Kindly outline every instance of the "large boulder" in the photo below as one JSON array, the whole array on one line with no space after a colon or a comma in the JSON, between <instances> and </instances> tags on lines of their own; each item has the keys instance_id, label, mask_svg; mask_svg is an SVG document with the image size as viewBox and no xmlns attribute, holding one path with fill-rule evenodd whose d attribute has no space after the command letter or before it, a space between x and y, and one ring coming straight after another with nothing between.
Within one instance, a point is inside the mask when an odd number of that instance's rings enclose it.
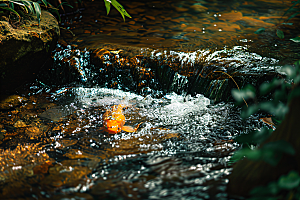
<instances>
[{"instance_id":1,"label":"large boulder","mask_svg":"<svg viewBox=\"0 0 300 200\"><path fill-rule=\"evenodd\" d=\"M60 31L58 23L55 17L46 11L42 11L41 17L39 26L37 20L24 20L24 24L20 25L16 28L13 28L3 15L0 24L0 88L1 93L8 93L25 83L33 79L36 73L46 62L50 60L51 51L55 48L58 39L60 35Z\"/></svg>"}]
</instances>

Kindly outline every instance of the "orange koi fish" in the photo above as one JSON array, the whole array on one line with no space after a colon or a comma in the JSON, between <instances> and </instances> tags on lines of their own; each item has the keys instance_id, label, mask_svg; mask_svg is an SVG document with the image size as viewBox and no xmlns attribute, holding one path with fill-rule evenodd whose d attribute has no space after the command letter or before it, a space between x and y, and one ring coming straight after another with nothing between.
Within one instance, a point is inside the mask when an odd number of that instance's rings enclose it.
<instances>
[{"instance_id":1,"label":"orange koi fish","mask_svg":"<svg viewBox=\"0 0 300 200\"><path fill-rule=\"evenodd\" d=\"M121 130L128 132L135 132L139 126L140 124L135 128L134 128L130 126L124 126L125 122L125 117L123 114L123 108L129 107L128 106L121 104L120 105L116 105L112 106L112 108L106 111L103 115L103 129L110 134L115 134L121 132Z\"/></svg>"}]
</instances>

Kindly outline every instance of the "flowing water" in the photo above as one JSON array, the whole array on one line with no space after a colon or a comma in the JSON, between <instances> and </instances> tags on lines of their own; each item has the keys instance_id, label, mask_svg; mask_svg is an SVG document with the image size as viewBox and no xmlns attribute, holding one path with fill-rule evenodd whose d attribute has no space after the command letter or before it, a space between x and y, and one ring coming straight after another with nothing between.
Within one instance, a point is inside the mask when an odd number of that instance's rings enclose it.
<instances>
[{"instance_id":1,"label":"flowing water","mask_svg":"<svg viewBox=\"0 0 300 200\"><path fill-rule=\"evenodd\" d=\"M257 54L258 51L268 57L270 53L274 56L294 56L295 52L299 56L299 45L288 40L298 36L299 30L298 26L299 18L293 18L288 21L286 20L293 14L291 13L284 15L286 10L293 5L290 1L272 0L274 1L257 0L251 1L239 1L235 0L227 1L222 0L204 1L200 0L178 1L165 0L167 1L119 1L132 17L123 20L118 12L112 7L109 15L106 15L104 4L93 1L85 3L86 9L79 12L74 16L67 15L62 18L62 25L67 29L72 31L76 36L72 36L71 31L61 30L65 40L68 44L72 44L81 48L98 49L110 47L108 44L118 44L116 48L121 49L125 46L158 49L156 48L178 51L194 51L200 49L207 49L222 48L225 46L232 47L238 45L252 47ZM285 33L285 40L278 40L276 33L277 28ZM260 34L253 34L260 28L265 28L265 32Z\"/></svg>"},{"instance_id":2,"label":"flowing water","mask_svg":"<svg viewBox=\"0 0 300 200\"><path fill-rule=\"evenodd\" d=\"M240 119L238 109L231 103L220 103L212 106L209 99L200 94L193 97L189 95L168 94L160 98L145 97L116 89L75 87L53 92L37 84L30 87L32 93L20 99L21 105L14 109L6 112L12 121L4 121L4 128L8 130L9 124L18 136L12 133L13 140L5 136L1 158L2 198L15 197L44 198L59 199L75 197L89 199L159 199L163 198L194 199L226 199L228 196L225 191L227 181L226 177L230 174L231 169L228 163L231 154L238 146L234 141L234 136L254 130L262 126L257 116L244 122ZM142 122L137 131L133 133L122 132L118 134L111 135L102 130L102 116L106 109L115 104L125 104L129 106L124 112L126 119L126 125L135 126Z\"/></svg>"},{"instance_id":3,"label":"flowing water","mask_svg":"<svg viewBox=\"0 0 300 200\"><path fill-rule=\"evenodd\" d=\"M295 45L291 42L278 40L271 27L277 24L285 10L278 8L291 5L281 1L176 1L120 2L133 17L124 22L113 9L107 18L103 5L95 2L86 2L86 9L75 14L63 16L63 24L77 35L73 38L66 31L53 54L53 67L39 74L37 80L23 87L1 104L0 125L1 150L0 161L0 199L195 199L243 199L243 197L231 196L226 192L228 177L232 169L229 160L233 152L240 147L234 140L235 136L257 130L265 125L258 119L264 114L252 115L249 119L243 120L239 116L240 108L235 106L233 102L216 101L208 98L199 92L200 82L207 78L211 78L211 70L219 70L230 74L235 70L253 77L255 73L265 74L278 72L282 61L293 55L297 58ZM103 127L103 114L114 105L128 105L123 111L126 118L126 125L138 128L135 132L130 133L123 131L117 134L108 134ZM297 30L289 25L281 25L288 33L286 37L294 37ZM253 34L261 25L271 29L261 35ZM277 41L277 46L268 47L268 52L263 47L273 43ZM260 52L252 52L254 47L261 47ZM207 89L209 93L213 93L214 89Z\"/></svg>"}]
</instances>

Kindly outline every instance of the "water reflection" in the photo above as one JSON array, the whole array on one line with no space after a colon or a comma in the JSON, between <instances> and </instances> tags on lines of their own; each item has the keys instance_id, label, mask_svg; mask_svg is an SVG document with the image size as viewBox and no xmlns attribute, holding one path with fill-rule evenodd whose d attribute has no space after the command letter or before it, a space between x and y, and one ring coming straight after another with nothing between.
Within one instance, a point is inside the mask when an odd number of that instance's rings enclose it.
<instances>
[{"instance_id":1,"label":"water reflection","mask_svg":"<svg viewBox=\"0 0 300 200\"><path fill-rule=\"evenodd\" d=\"M102 3L92 2L86 2L86 9L79 13L72 19L72 16L67 16L63 18L63 25L71 30L76 36L72 37L70 32L63 32L63 35L68 44L75 44L80 48L97 49L108 43L118 44L120 46L128 46L169 49L169 50L190 51L206 48L212 49L216 47L221 48L225 46L231 47L245 42L256 47L264 47L261 51L269 51L264 48L279 40L276 34L276 29L279 28L285 32L287 38L292 38L298 34L293 27L300 22L290 20L295 25L280 24L289 17L283 16L284 12L292 5L289 1L263 1L259 0L253 1L198 1L190 0L188 1L149 1L145 2L127 1L122 1L122 4L133 18L126 18L125 23L119 13L113 8L108 17ZM266 28L266 33L259 35L253 33L262 27ZM288 42L284 42L284 46L294 45L294 48L298 48L293 44ZM280 50L280 48L272 46L272 50Z\"/></svg>"}]
</instances>

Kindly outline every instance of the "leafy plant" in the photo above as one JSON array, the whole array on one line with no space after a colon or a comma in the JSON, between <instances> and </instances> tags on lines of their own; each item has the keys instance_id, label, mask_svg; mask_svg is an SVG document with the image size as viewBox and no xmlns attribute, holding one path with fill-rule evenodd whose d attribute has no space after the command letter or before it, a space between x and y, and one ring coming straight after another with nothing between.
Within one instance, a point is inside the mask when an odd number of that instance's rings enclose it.
<instances>
[{"instance_id":1,"label":"leafy plant","mask_svg":"<svg viewBox=\"0 0 300 200\"><path fill-rule=\"evenodd\" d=\"M122 16L125 22L125 16L129 17L130 19L131 17L126 11L122 5L120 4L115 0L104 0L106 9L107 11L107 15L109 14L110 10L110 6L111 4L119 11Z\"/></svg>"},{"instance_id":2,"label":"leafy plant","mask_svg":"<svg viewBox=\"0 0 300 200\"><path fill-rule=\"evenodd\" d=\"M289 25L293 25L293 23L288 23L289 20L295 17L300 14L300 8L298 7L296 7L300 5L300 0L296 1L295 1L293 5L284 13L282 17L286 16L288 14L292 14L288 17L289 18L280 24ZM277 28L276 29L276 34L280 39L284 39L284 35L283 31ZM261 28L259 28L256 32L255 30L255 34L260 34L264 32L265 30L265 28L263 27ZM297 38L289 39L295 42L299 42L300 41L300 37L295 37ZM278 26L277 24L276 27Z\"/></svg>"},{"instance_id":3,"label":"leafy plant","mask_svg":"<svg viewBox=\"0 0 300 200\"><path fill-rule=\"evenodd\" d=\"M9 11L15 14L19 17L19 22L21 19L20 12L22 16L24 14L21 10L17 10L15 9L15 5L17 5L21 7L25 11L25 15L26 14L35 15L40 23L41 9L40 4L36 2L28 0L0 0L1 4L0 5L0 9L8 10ZM47 6L47 2L46 0L42 0L45 5Z\"/></svg>"},{"instance_id":4,"label":"leafy plant","mask_svg":"<svg viewBox=\"0 0 300 200\"><path fill-rule=\"evenodd\" d=\"M296 1L295 1L293 5L285 12L283 16L287 15L288 14L293 14L285 21L288 21L293 18L300 14L300 8L297 8L298 5L300 5L300 0Z\"/></svg>"},{"instance_id":5,"label":"leafy plant","mask_svg":"<svg viewBox=\"0 0 300 200\"><path fill-rule=\"evenodd\" d=\"M300 178L299 173L293 170L286 175L282 175L277 181L270 182L267 186L260 186L253 189L249 194L253 197L249 199L251 200L268 199L276 200L281 199L299 199L300 197Z\"/></svg>"},{"instance_id":6,"label":"leafy plant","mask_svg":"<svg viewBox=\"0 0 300 200\"><path fill-rule=\"evenodd\" d=\"M38 19L38 23L40 24L41 10L41 6L45 7L45 9L50 11L50 12L54 13L58 16L58 20L61 21L59 12L58 11L58 7L61 7L63 10L63 5L69 6L69 7L73 8L72 6L67 3L60 0L57 1L60 3L56 8L48 2L45 0L31 1L33 0L0 0L0 9L9 11L10 12L14 14L19 18L19 23L21 20L21 18L25 16L25 14L33 15L34 16ZM131 18L131 17L126 11L122 5L120 4L115 0L104 0L106 9L107 10L107 14L109 14L110 10L110 6L111 4L120 12L125 22L125 16ZM17 9L14 5L18 5L21 9ZM0 12L0 14L2 13L4 12Z\"/></svg>"},{"instance_id":7,"label":"leafy plant","mask_svg":"<svg viewBox=\"0 0 300 200\"><path fill-rule=\"evenodd\" d=\"M232 158L234 161L238 160L244 157L247 157L248 159L255 160L257 161L262 160L268 163L273 166L277 165L281 158L283 153L289 154L290 155L294 155L295 151L291 145L288 142L281 140L280 141L270 142L263 146L262 148L258 149L254 149L244 148L236 152Z\"/></svg>"},{"instance_id":8,"label":"leafy plant","mask_svg":"<svg viewBox=\"0 0 300 200\"><path fill-rule=\"evenodd\" d=\"M257 103L256 91L252 85L248 85L244 88L240 90L236 89L232 90L232 94L238 104L242 104L244 99L251 99L256 103L242 110L241 115L242 118L246 118L258 111L264 111L272 115L272 120L280 124L288 110L288 103L295 97L300 95L300 87L294 87L300 84L300 60L294 63L295 66L284 66L281 70L286 76L286 80L275 78L270 82L262 84L259 88L259 94L263 96L272 92L272 100ZM280 160L283 154L295 155L295 149L287 142L282 140L266 143L260 148L256 148L272 134L273 130L265 127L258 131L247 134L243 134L237 137L236 141L243 144L243 148L235 153L232 157L230 163L233 163L246 157L252 160L261 160L266 162L273 166L276 166ZM277 195L284 190L289 190L287 195L300 198L300 189L296 188L300 185L300 175L292 170L287 176L283 176L276 182L271 182L268 186L258 187L251 191L252 199L271 199L279 199L272 197Z\"/></svg>"}]
</instances>

